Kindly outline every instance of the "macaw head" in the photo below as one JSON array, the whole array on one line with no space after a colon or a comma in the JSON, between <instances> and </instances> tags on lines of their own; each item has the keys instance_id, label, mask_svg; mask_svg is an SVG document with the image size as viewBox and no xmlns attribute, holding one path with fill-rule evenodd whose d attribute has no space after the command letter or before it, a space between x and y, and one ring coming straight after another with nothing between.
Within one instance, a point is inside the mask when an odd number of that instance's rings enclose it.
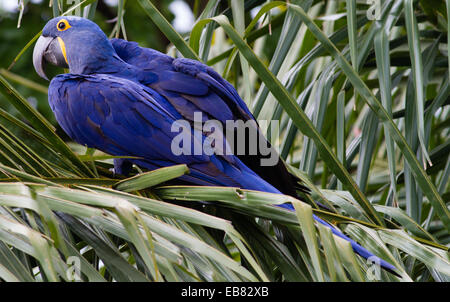
<instances>
[{"instance_id":1,"label":"macaw head","mask_svg":"<svg viewBox=\"0 0 450 302\"><path fill-rule=\"evenodd\" d=\"M70 16L65 16L52 19L47 23L43 29L42 34L37 41L33 53L33 64L37 73L42 77L48 80L44 70L44 66L47 62L60 67L67 68L73 73L89 74L100 67L99 65L106 64L109 59L113 57L118 57L106 35L103 32L94 22L80 17Z\"/></svg>"}]
</instances>

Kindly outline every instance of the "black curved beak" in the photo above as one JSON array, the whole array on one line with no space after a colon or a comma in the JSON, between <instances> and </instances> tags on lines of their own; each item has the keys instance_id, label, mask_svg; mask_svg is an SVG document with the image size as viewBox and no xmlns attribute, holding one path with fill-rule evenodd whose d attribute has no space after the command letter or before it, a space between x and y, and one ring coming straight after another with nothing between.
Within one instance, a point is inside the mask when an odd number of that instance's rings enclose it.
<instances>
[{"instance_id":1,"label":"black curved beak","mask_svg":"<svg viewBox=\"0 0 450 302\"><path fill-rule=\"evenodd\" d=\"M47 62L60 67L65 68L69 68L65 58L60 45L57 38L40 36L35 45L33 52L33 64L35 69L39 76L47 80L48 80L44 70Z\"/></svg>"}]
</instances>

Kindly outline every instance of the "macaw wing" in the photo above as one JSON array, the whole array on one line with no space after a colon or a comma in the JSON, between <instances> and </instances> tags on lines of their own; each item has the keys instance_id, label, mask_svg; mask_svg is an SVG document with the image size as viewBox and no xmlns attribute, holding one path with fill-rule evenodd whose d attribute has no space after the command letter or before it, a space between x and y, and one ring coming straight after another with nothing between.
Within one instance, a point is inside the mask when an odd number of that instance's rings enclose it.
<instances>
[{"instance_id":1,"label":"macaw wing","mask_svg":"<svg viewBox=\"0 0 450 302\"><path fill-rule=\"evenodd\" d=\"M238 149L242 143L237 140L239 136L235 133L234 137L235 141L230 142L234 147L233 151L242 162L264 179L286 194L296 196L296 189L306 192L310 191L299 183L299 179L288 172L283 162L279 159L276 164L271 166L261 164L261 159L269 157L272 152L276 152L266 140L263 135L252 114L233 86L210 67L198 61L182 58L175 59L167 55L152 49L139 47L137 43L118 39L111 39L111 42L117 53L124 61L154 75L149 78L153 79L145 84L152 88L166 98L187 121L194 121L194 112L202 112L203 121L212 119L219 120L225 125L227 121L242 121L251 129L255 130L258 135L258 149L256 154L250 154L250 140L245 141L244 152L239 153ZM271 152L263 154L261 147L265 143L267 147L266 151L270 148ZM273 175L279 176L274 179Z\"/></svg>"},{"instance_id":2,"label":"macaw wing","mask_svg":"<svg viewBox=\"0 0 450 302\"><path fill-rule=\"evenodd\" d=\"M186 163L192 172L183 179L195 184L208 185L233 186L259 190L275 191L272 187L260 178L237 158L233 156L226 157L202 153L186 152L182 154L177 154L171 149L173 140L180 132L172 132L173 125L177 126L181 116L168 101L161 97L158 93L143 85L129 80L108 75L82 75L64 74L54 78L49 87L49 103L59 124L68 135L77 142L83 145L101 150L113 155L138 157L142 159L130 160L145 168L152 169L179 164ZM195 151L195 145L202 144L205 137L197 138L191 130L189 140L191 146L183 146Z\"/></svg>"},{"instance_id":3,"label":"macaw wing","mask_svg":"<svg viewBox=\"0 0 450 302\"><path fill-rule=\"evenodd\" d=\"M224 122L227 120L241 120L246 121L254 118L245 103L240 97L232 85L227 82L216 72L211 67L194 60L182 58L175 59L167 55L152 49L139 47L137 43L133 42L129 42L121 39L111 39L111 43L120 57L125 61L130 64L138 67L145 71L154 73L157 77L156 81L152 81L146 84L168 99L177 110L188 120L193 120L195 111L200 111L204 113L208 119L212 118Z\"/></svg>"}]
</instances>

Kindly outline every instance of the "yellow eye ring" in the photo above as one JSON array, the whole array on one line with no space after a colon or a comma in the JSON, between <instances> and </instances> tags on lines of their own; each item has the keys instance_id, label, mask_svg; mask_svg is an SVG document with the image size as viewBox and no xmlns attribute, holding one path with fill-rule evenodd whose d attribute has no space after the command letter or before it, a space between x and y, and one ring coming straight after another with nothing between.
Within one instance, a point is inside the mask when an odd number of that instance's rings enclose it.
<instances>
[{"instance_id":1,"label":"yellow eye ring","mask_svg":"<svg viewBox=\"0 0 450 302\"><path fill-rule=\"evenodd\" d=\"M67 20L65 19L61 19L57 24L56 26L58 31L64 31L70 28L71 27Z\"/></svg>"}]
</instances>

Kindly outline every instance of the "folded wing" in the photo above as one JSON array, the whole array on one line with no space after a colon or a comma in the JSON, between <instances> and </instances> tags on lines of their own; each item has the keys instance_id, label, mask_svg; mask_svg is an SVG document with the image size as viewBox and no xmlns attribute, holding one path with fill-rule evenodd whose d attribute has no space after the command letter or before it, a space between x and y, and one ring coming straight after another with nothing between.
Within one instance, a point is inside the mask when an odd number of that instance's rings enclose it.
<instances>
[{"instance_id":1,"label":"folded wing","mask_svg":"<svg viewBox=\"0 0 450 302\"><path fill-rule=\"evenodd\" d=\"M172 125L182 118L176 109L165 99L152 89L129 80L108 75L83 75L63 74L54 78L49 87L49 103L58 122L66 133L74 140L83 145L101 150L111 155L140 157L141 159L130 160L141 166L150 169L186 163L192 172L182 178L192 183L203 185L231 186L277 193L278 191L253 172L235 156L224 156L191 153L178 155L171 149L174 138L179 135L179 131L172 132ZM191 151L195 150L195 145L203 144L207 137L195 135L192 129L188 138L189 145Z\"/></svg>"},{"instance_id":2,"label":"folded wing","mask_svg":"<svg viewBox=\"0 0 450 302\"><path fill-rule=\"evenodd\" d=\"M153 77L143 77L143 83L160 94L173 105L177 112L186 120L194 122L194 112L202 112L203 121L214 119L220 121L225 128L226 121L255 121L253 115L238 94L235 88L210 67L195 60L180 58L175 59L152 49L139 47L137 43L113 38L111 42L117 53L124 61L139 68L144 72L151 73ZM269 157L266 149L264 153L259 147L263 144L271 153L276 152L262 134L256 122L252 125L248 122L249 128L254 127L260 141L256 154L250 154L250 140L238 141L238 134L233 135L235 139L231 144L235 155L252 170L283 193L293 196L297 196L296 189L307 192L309 190L300 184L298 179L288 172L282 160L278 160L275 165L261 165L261 159ZM238 153L238 148L246 151Z\"/></svg>"}]
</instances>

